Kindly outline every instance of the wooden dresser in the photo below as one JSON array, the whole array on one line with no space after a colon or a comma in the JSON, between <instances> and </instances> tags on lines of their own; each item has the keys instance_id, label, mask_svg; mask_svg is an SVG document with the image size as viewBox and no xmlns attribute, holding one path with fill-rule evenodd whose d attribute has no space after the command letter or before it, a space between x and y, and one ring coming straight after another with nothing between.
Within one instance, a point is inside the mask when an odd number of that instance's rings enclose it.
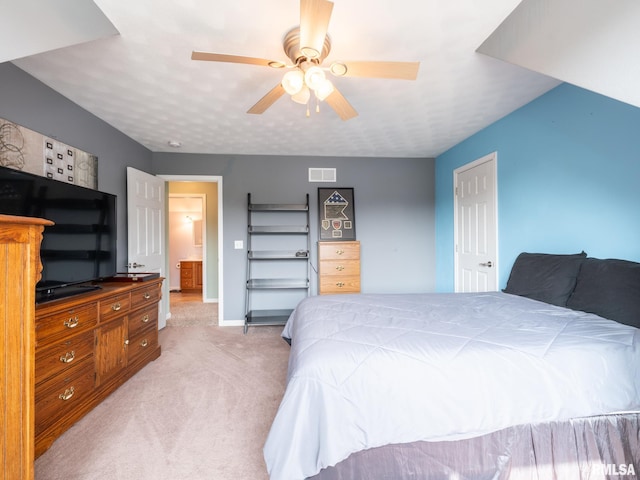
<instances>
[{"instance_id":1,"label":"wooden dresser","mask_svg":"<svg viewBox=\"0 0 640 480\"><path fill-rule=\"evenodd\" d=\"M202 281L203 276L202 271L202 260L182 260L180 263L180 289L183 291L202 291L203 282Z\"/></svg>"},{"instance_id":2,"label":"wooden dresser","mask_svg":"<svg viewBox=\"0 0 640 480\"><path fill-rule=\"evenodd\" d=\"M43 228L53 222L32 218L0 215L0 293L2 297L0 304L0 316L4 324L0 331L0 342L2 346L0 353L0 395L0 479L32 480L34 476L33 464L34 458L34 325L35 285L40 276L41 268L39 252Z\"/></svg>"},{"instance_id":3,"label":"wooden dresser","mask_svg":"<svg viewBox=\"0 0 640 480\"><path fill-rule=\"evenodd\" d=\"M318 242L319 283L318 288L318 294L356 293L360 292L360 241L351 241L337 242L331 241L329 242Z\"/></svg>"},{"instance_id":4,"label":"wooden dresser","mask_svg":"<svg viewBox=\"0 0 640 480\"><path fill-rule=\"evenodd\" d=\"M122 384L161 353L158 337L158 303L161 297L162 278L138 283L100 283L98 290L37 305L35 311L35 457L45 452L59 436Z\"/></svg>"}]
</instances>

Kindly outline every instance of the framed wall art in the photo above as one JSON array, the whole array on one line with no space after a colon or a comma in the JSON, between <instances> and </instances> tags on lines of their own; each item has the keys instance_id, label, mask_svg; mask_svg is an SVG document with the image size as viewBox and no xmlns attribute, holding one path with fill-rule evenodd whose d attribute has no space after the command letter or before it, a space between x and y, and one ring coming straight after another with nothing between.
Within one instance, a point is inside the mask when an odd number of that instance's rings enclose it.
<instances>
[{"instance_id":1,"label":"framed wall art","mask_svg":"<svg viewBox=\"0 0 640 480\"><path fill-rule=\"evenodd\" d=\"M319 237L320 241L335 241L356 240L355 222L354 193L354 188L318 188L319 222Z\"/></svg>"},{"instance_id":2,"label":"framed wall art","mask_svg":"<svg viewBox=\"0 0 640 480\"><path fill-rule=\"evenodd\" d=\"M0 118L0 165L57 180L94 189L98 187L97 168L97 156L80 150L5 119Z\"/></svg>"}]
</instances>

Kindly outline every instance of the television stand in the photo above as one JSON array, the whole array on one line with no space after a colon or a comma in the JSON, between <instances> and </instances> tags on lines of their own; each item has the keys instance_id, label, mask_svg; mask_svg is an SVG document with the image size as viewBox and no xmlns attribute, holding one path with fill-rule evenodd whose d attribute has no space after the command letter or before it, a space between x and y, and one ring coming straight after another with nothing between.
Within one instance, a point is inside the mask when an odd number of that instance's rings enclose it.
<instances>
[{"instance_id":1,"label":"television stand","mask_svg":"<svg viewBox=\"0 0 640 480\"><path fill-rule=\"evenodd\" d=\"M45 452L57 438L147 364L160 356L161 350L158 338L158 317L161 295L162 277L151 281L140 283L103 283L99 289L84 294L43 303L35 306L35 390L35 418L31 425L36 439L31 439L36 457Z\"/></svg>"}]
</instances>

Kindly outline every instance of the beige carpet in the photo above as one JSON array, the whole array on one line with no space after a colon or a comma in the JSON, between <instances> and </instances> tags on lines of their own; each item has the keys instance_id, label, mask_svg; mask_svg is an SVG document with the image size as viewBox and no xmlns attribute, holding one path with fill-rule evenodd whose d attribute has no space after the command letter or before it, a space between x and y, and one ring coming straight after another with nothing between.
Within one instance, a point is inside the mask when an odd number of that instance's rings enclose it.
<instances>
[{"instance_id":1,"label":"beige carpet","mask_svg":"<svg viewBox=\"0 0 640 480\"><path fill-rule=\"evenodd\" d=\"M178 327L189 326L218 325L218 303L186 302L181 303L172 303L170 307L171 317L167 321L167 326L173 326Z\"/></svg>"},{"instance_id":2,"label":"beige carpet","mask_svg":"<svg viewBox=\"0 0 640 480\"><path fill-rule=\"evenodd\" d=\"M228 480L260 480L268 478L262 454L262 447L284 391L289 346L280 337L281 327L252 327L245 336L241 327L187 326L183 328L164 328L160 333L162 356L147 366L58 439L35 463L36 480Z\"/></svg>"}]
</instances>

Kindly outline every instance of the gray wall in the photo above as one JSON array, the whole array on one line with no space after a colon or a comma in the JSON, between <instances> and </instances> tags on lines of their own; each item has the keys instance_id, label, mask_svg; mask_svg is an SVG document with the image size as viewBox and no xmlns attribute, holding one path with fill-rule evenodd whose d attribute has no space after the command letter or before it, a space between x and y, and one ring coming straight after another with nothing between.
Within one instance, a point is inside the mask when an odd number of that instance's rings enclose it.
<instances>
[{"instance_id":1,"label":"gray wall","mask_svg":"<svg viewBox=\"0 0 640 480\"><path fill-rule=\"evenodd\" d=\"M126 167L130 166L148 172L151 166L151 152L106 123L48 87L9 62L0 64L0 117L8 120L87 152L98 155L98 189L118 196L118 271L126 271L127 252L126 177Z\"/></svg>"},{"instance_id":2,"label":"gray wall","mask_svg":"<svg viewBox=\"0 0 640 480\"><path fill-rule=\"evenodd\" d=\"M247 215L246 211L247 193L251 192L254 203L294 203L303 201L305 193L310 193L311 212L312 265L317 268L317 187L354 187L355 218L357 239L361 241L362 267L362 291L366 293L395 292L420 292L433 291L435 287L434 172L434 160L423 158L369 158L291 157L155 153L152 156L152 173L160 175L222 175L223 200L224 320L241 320L244 316L244 289L246 270L246 250L234 250L234 240L246 240ZM308 167L337 167L337 184L308 183ZM312 294L316 291L315 275L312 275Z\"/></svg>"},{"instance_id":3,"label":"gray wall","mask_svg":"<svg viewBox=\"0 0 640 480\"><path fill-rule=\"evenodd\" d=\"M130 166L153 174L182 175L218 175L223 177L223 243L225 320L241 320L244 315L244 295L246 251L233 249L233 240L246 240L246 199L249 191L258 202L298 202L309 192L311 201L312 261L316 267L317 213L317 189L331 184L308 183L308 167L336 167L339 187L354 187L357 238L362 242L362 292L410 292L433 291L435 287L434 159L235 156L231 155L196 155L152 152L10 63L2 63L0 67L0 116L65 143L98 156L99 189L118 195L118 268L124 272L127 259L126 196L126 167ZM312 287L315 293L315 277Z\"/></svg>"}]
</instances>

